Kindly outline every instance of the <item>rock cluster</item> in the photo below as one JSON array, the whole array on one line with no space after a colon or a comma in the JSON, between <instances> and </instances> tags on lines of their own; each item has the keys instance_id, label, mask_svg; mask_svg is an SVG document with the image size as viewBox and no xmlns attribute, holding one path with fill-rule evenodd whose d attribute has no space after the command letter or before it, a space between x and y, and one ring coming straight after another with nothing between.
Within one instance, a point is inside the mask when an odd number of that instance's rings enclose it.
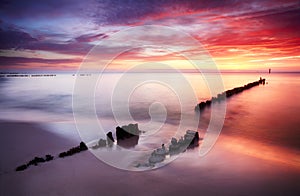
<instances>
[{"instance_id":1,"label":"rock cluster","mask_svg":"<svg viewBox=\"0 0 300 196\"><path fill-rule=\"evenodd\" d=\"M46 155L45 158L40 157L36 157L28 162L29 163L18 166L15 170L18 171L22 171L26 169L30 166L32 165L36 166L40 163L48 162L49 161L53 160L54 157L51 155Z\"/></svg>"},{"instance_id":2,"label":"rock cluster","mask_svg":"<svg viewBox=\"0 0 300 196\"><path fill-rule=\"evenodd\" d=\"M169 153L170 155L177 154L186 150L186 149L193 148L199 146L199 139L200 141L199 133L195 131L189 130L187 130L185 135L178 140L178 142L176 138L172 138L171 141L171 143L169 147Z\"/></svg>"},{"instance_id":3,"label":"rock cluster","mask_svg":"<svg viewBox=\"0 0 300 196\"><path fill-rule=\"evenodd\" d=\"M121 127L116 127L116 136L117 144L120 146L127 148L133 147L138 144L139 136L141 132L138 127L138 124L128 124L130 125L125 125ZM112 132L109 132L105 135L107 136L106 140L101 138L96 145L92 146L93 149L96 149L101 147L112 146L115 140L114 140Z\"/></svg>"},{"instance_id":4,"label":"rock cluster","mask_svg":"<svg viewBox=\"0 0 300 196\"><path fill-rule=\"evenodd\" d=\"M32 165L36 166L40 163L49 162L47 161L52 161L54 158L54 156L47 154L44 158L42 157L36 157L28 162L29 163L18 166L15 170L18 171L22 171L26 169L30 166ZM78 153L82 151L88 150L88 148L84 142L80 142L79 146L75 147L72 148L65 152L63 152L59 153L58 157L62 158L68 156L70 156L76 153Z\"/></svg>"},{"instance_id":5,"label":"rock cluster","mask_svg":"<svg viewBox=\"0 0 300 196\"><path fill-rule=\"evenodd\" d=\"M219 102L236 94L238 94L244 91L245 90L249 89L260 84L265 84L265 79L260 78L259 80L251 83L249 83L241 87L238 87L228 90L217 95L217 97L212 97L211 100L204 101L199 103L195 108L196 111L200 110L200 111L208 107L213 103L215 102Z\"/></svg>"},{"instance_id":6,"label":"rock cluster","mask_svg":"<svg viewBox=\"0 0 300 196\"><path fill-rule=\"evenodd\" d=\"M138 136L140 133L140 131L138 127L138 126L137 122L136 124L131 124L120 127L116 127L116 134L117 140L120 140L128 138L135 136Z\"/></svg>"},{"instance_id":7,"label":"rock cluster","mask_svg":"<svg viewBox=\"0 0 300 196\"><path fill-rule=\"evenodd\" d=\"M184 152L187 149L196 147L199 145L199 141L200 139L199 134L197 131L187 130L183 138L182 136L178 141L176 138L172 138L168 149L166 148L164 144L162 144L162 147L154 150L151 154L148 160L148 163L143 163L145 164L140 163L135 166L138 167L146 167L153 166L157 163L164 161L167 155L171 155L170 156Z\"/></svg>"},{"instance_id":8,"label":"rock cluster","mask_svg":"<svg viewBox=\"0 0 300 196\"><path fill-rule=\"evenodd\" d=\"M151 155L148 160L150 164L153 164L158 163L163 161L168 153L164 145L165 144L162 144L162 148L159 148L153 151Z\"/></svg>"},{"instance_id":9,"label":"rock cluster","mask_svg":"<svg viewBox=\"0 0 300 196\"><path fill-rule=\"evenodd\" d=\"M62 151L59 155L60 158L63 158L67 156L71 156L77 153L80 153L82 151L88 150L88 148L84 142L80 142L80 145L72 148L67 151L63 152Z\"/></svg>"}]
</instances>

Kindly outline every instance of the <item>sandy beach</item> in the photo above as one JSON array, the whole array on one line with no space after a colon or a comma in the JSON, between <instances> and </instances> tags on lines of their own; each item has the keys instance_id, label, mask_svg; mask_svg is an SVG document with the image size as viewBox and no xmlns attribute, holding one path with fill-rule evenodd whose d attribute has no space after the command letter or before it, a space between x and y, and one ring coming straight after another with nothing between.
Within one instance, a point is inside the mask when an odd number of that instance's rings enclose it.
<instances>
[{"instance_id":1,"label":"sandy beach","mask_svg":"<svg viewBox=\"0 0 300 196\"><path fill-rule=\"evenodd\" d=\"M83 152L63 159L58 159L29 168L21 172L14 171L15 167L29 160L35 156L42 156L49 153L55 155L62 151L78 144L80 140L76 137L77 133L74 129L73 138L61 137L42 128L39 124L20 122L0 122L1 136L1 172L0 179L1 195L117 195L182 195L186 194L191 195L295 195L299 194L300 168L288 164L264 159L232 151L224 146L224 139L220 139L211 152L205 157L199 157L196 150L191 150L184 153L176 160L162 168L145 172L132 172L116 169L100 161L88 151ZM188 168L183 167L185 162L190 164Z\"/></svg>"}]
</instances>

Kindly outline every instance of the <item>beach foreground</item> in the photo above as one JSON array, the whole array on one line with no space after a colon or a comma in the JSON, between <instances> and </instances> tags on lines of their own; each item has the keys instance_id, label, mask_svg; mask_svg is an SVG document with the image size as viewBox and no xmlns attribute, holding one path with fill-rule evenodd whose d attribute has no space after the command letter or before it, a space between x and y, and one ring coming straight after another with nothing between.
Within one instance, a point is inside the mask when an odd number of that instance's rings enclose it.
<instances>
[{"instance_id":1,"label":"beach foreground","mask_svg":"<svg viewBox=\"0 0 300 196\"><path fill-rule=\"evenodd\" d=\"M79 143L80 139L74 129L62 137L43 129L39 124L16 122L0 122L1 139L1 195L108 195L130 195L134 194L143 195L182 195L187 194L200 195L298 195L299 191L300 171L299 166L291 164L256 157L249 154L242 154L236 151L232 151L230 147L226 146L228 138L221 136L212 151L204 157L199 157L196 149L184 153L176 160L162 168L144 172L133 172L116 169L100 161L87 151L62 159L57 159L53 161L35 166L21 172L14 171L16 166L27 161L33 157L50 153L55 154ZM239 143L241 147L247 144ZM188 167L184 167L185 163L188 163Z\"/></svg>"}]
</instances>

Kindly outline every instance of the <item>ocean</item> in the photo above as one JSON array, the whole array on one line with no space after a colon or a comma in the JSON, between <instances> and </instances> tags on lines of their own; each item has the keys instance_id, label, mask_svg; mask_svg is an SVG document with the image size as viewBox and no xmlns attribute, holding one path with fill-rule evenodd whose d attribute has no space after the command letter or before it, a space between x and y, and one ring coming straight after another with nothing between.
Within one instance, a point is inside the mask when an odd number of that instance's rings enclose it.
<instances>
[{"instance_id":1,"label":"ocean","mask_svg":"<svg viewBox=\"0 0 300 196\"><path fill-rule=\"evenodd\" d=\"M213 73L200 74L194 73L106 73L99 77L94 74L77 75L67 74L58 74L52 77L6 77L0 78L0 120L7 121L36 122L46 126L54 123L53 132L60 134L57 130L66 129L66 125L75 123L82 140L89 144L93 143L110 131L114 133L115 127L132 123L138 123L142 133L138 145L129 151L150 152L163 144L169 144L172 137L179 138L189 129L198 130L204 140L213 115L219 115L220 137L215 137L222 142L222 148L253 156L261 159L283 163L299 167L300 143L300 112L300 75L291 73L223 73L219 76ZM199 113L194 110L197 103L208 99L226 90L245 85L250 82L256 81L261 77L266 79L266 84L254 87L228 99L223 103L213 108L207 108ZM136 163L136 156L132 156L129 161ZM196 148L192 156L199 156ZM115 167L123 168L123 164Z\"/></svg>"}]
</instances>

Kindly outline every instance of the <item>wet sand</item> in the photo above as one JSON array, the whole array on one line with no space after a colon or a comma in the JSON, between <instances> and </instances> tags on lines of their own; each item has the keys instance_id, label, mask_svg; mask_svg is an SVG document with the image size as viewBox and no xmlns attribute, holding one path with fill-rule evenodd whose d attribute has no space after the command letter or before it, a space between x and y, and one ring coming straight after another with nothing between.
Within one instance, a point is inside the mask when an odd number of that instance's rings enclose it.
<instances>
[{"instance_id":1,"label":"wet sand","mask_svg":"<svg viewBox=\"0 0 300 196\"><path fill-rule=\"evenodd\" d=\"M0 195L126 195L250 195L300 195L300 169L298 159L294 160L293 165L264 158L232 149L238 148L226 145L232 139L222 135L212 151L204 157L199 157L196 149L188 151L166 166L155 170L144 172L133 172L116 169L100 161L87 151L63 159L59 159L46 163L31 167L21 172L14 172L15 167L28 161L35 156L42 156L49 153L55 155L62 151L78 144L80 140L75 130L72 138L59 136L55 133L50 132L39 124L15 122L0 122L1 158ZM248 148L255 147L253 143L243 143L236 139L234 143ZM296 158L300 154L295 154Z\"/></svg>"}]
</instances>

